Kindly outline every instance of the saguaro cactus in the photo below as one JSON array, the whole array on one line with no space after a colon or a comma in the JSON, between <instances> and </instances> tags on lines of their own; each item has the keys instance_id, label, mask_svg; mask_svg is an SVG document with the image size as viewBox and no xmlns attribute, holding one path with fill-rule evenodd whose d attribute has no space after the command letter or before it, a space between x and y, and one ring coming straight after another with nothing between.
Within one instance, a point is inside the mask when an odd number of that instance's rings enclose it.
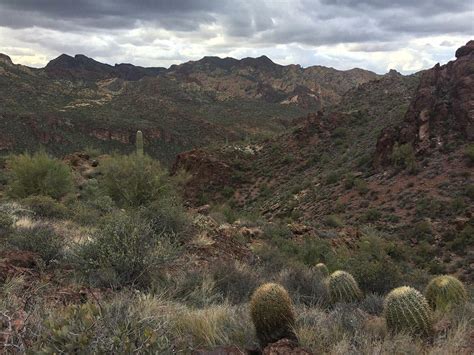
<instances>
[{"instance_id":1,"label":"saguaro cactus","mask_svg":"<svg viewBox=\"0 0 474 355\"><path fill-rule=\"evenodd\" d=\"M344 271L338 270L331 274L326 281L332 303L343 302L352 302L356 301L361 300L363 295L356 281L352 275Z\"/></svg>"},{"instance_id":2,"label":"saguaro cactus","mask_svg":"<svg viewBox=\"0 0 474 355\"><path fill-rule=\"evenodd\" d=\"M425 297L420 292L413 288L406 286L393 289L386 297L384 304L384 314L388 330L398 332L407 332L413 335L428 335L432 332L433 324L433 314Z\"/></svg>"},{"instance_id":3,"label":"saguaro cactus","mask_svg":"<svg viewBox=\"0 0 474 355\"><path fill-rule=\"evenodd\" d=\"M267 283L256 289L253 294L250 301L250 307L251 317L255 327L257 337L262 347L265 347L267 344L275 342L283 338L287 338L297 342L297 339L293 329L295 321L295 317L292 302L286 290L281 285L274 283Z\"/></svg>"},{"instance_id":4,"label":"saguaro cactus","mask_svg":"<svg viewBox=\"0 0 474 355\"><path fill-rule=\"evenodd\" d=\"M447 275L443 275L434 278L430 281L425 290L425 295L429 304L433 310L437 310L444 311L449 310L452 306L465 303L468 297L466 289L463 283L453 276Z\"/></svg>"},{"instance_id":5,"label":"saguaro cactus","mask_svg":"<svg viewBox=\"0 0 474 355\"><path fill-rule=\"evenodd\" d=\"M137 155L139 156L143 156L144 152L143 134L142 131L138 130L136 134L136 147Z\"/></svg>"}]
</instances>

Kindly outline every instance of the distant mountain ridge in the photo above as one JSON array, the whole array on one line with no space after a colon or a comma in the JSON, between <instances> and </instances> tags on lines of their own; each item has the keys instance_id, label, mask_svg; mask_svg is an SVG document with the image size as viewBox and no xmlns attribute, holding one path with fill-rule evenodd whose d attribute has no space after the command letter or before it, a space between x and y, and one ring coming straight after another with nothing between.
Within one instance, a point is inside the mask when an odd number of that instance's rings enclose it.
<instances>
[{"instance_id":1,"label":"distant mountain ridge","mask_svg":"<svg viewBox=\"0 0 474 355\"><path fill-rule=\"evenodd\" d=\"M340 70L319 66L303 68L299 65L278 65L266 56L239 59L231 58L208 57L165 68L148 68L127 64L105 64L81 54L73 56L63 54L48 63L43 69L14 64L7 55L0 55L0 113L1 117L0 152L15 150L36 149L40 144L57 153L65 153L80 149L87 145L119 150L130 149L136 129L144 130L148 152L170 164L178 152L218 142L230 141L256 135L269 135L283 131L291 120L322 109L326 109L338 104L347 92L373 80L385 77L363 69Z\"/></svg>"}]
</instances>

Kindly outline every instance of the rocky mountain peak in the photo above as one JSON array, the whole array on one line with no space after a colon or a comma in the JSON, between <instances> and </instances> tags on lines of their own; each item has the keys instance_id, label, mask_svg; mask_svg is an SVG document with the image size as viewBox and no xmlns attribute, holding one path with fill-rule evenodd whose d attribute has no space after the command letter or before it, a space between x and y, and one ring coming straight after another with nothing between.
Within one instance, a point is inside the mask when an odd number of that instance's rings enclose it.
<instances>
[{"instance_id":1,"label":"rocky mountain peak","mask_svg":"<svg viewBox=\"0 0 474 355\"><path fill-rule=\"evenodd\" d=\"M8 65L13 65L13 63L10 57L2 53L0 53L0 63L2 63Z\"/></svg>"},{"instance_id":2,"label":"rocky mountain peak","mask_svg":"<svg viewBox=\"0 0 474 355\"><path fill-rule=\"evenodd\" d=\"M469 55L474 52L474 40L470 40L470 41L466 43L467 44L463 46L458 49L455 54L456 58L458 58Z\"/></svg>"}]
</instances>

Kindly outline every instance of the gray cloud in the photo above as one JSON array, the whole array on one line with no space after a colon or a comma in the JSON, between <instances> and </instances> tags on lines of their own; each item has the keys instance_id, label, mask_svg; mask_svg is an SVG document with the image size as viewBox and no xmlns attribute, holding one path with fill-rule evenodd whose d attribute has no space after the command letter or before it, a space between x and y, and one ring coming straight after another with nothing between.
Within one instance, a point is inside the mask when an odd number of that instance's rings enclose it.
<instances>
[{"instance_id":1,"label":"gray cloud","mask_svg":"<svg viewBox=\"0 0 474 355\"><path fill-rule=\"evenodd\" d=\"M165 65L174 60L198 59L201 55L236 55L273 53L284 61L294 60L302 64L319 64L331 60L342 65L358 64L377 70L385 70L391 61L385 57L378 65L371 53L388 53L404 51L406 63L413 62L409 57L424 56L418 63L429 63L446 58L446 53L474 34L472 1L432 0L310 0L232 0L78 0L66 2L62 0L1 0L0 5L0 51L8 49L21 54L26 48L39 51L43 57L64 52L71 54L81 52L87 55L96 56L110 63L121 60L130 61L139 60L138 64ZM443 36L438 49L419 46L407 48L407 44L423 38L428 42L435 36ZM333 54L321 55L321 50L328 51L345 44L345 50L353 54L336 59ZM366 53L365 60L360 53Z\"/></svg>"}]
</instances>

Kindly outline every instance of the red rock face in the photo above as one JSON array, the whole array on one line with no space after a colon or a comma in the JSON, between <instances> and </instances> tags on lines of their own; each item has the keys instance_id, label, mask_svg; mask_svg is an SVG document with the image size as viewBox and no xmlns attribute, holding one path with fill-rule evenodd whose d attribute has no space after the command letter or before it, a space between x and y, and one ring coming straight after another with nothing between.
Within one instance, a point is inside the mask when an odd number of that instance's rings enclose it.
<instances>
[{"instance_id":1,"label":"red rock face","mask_svg":"<svg viewBox=\"0 0 474 355\"><path fill-rule=\"evenodd\" d=\"M191 174L191 179L186 183L184 194L186 199L195 200L203 189L210 186L216 186L223 187L230 184L232 170L230 166L223 162L218 160L203 150L198 149L178 154L175 162L171 170L171 174L175 174L182 169Z\"/></svg>"},{"instance_id":2,"label":"red rock face","mask_svg":"<svg viewBox=\"0 0 474 355\"><path fill-rule=\"evenodd\" d=\"M390 156L395 143L403 144L408 143L414 146L417 153L445 145L449 140L454 138L470 140L474 140L474 41L471 41L457 50L456 55L457 59L442 66L438 64L423 74L418 90L407 111L402 126L394 128L389 127L382 132L378 140L374 163L377 168L390 164Z\"/></svg>"}]
</instances>

